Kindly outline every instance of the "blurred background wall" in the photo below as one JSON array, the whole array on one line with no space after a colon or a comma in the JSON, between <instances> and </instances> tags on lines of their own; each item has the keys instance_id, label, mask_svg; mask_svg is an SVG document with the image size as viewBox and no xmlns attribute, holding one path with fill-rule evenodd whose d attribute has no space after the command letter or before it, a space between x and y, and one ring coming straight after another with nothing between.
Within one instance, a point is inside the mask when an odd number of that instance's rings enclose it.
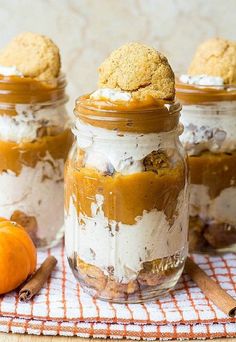
<instances>
[{"instance_id":1,"label":"blurred background wall","mask_svg":"<svg viewBox=\"0 0 236 342\"><path fill-rule=\"evenodd\" d=\"M139 41L152 45L167 55L171 64L175 70L185 70L197 45L206 38L214 36L221 36L229 39L236 40L235 24L236 0L99 0L0 0L0 20L1 26L0 47L4 46L13 36L23 31L31 31L49 35L59 46L61 50L63 69L67 75L69 85L68 90L71 99L69 105L71 110L75 97L82 93L93 90L96 86L97 77L96 70L98 65L110 51L129 41Z\"/></svg>"}]
</instances>

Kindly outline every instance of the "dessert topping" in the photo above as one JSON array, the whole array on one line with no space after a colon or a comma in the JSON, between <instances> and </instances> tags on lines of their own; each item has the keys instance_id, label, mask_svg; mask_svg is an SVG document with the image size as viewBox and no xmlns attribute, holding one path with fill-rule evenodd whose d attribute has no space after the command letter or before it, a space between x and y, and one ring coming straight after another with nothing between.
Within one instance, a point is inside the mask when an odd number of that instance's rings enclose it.
<instances>
[{"instance_id":1,"label":"dessert topping","mask_svg":"<svg viewBox=\"0 0 236 342\"><path fill-rule=\"evenodd\" d=\"M103 62L99 68L99 88L105 88L114 89L118 91L129 92L132 96L132 98L139 100L144 100L150 97L157 99L169 100L173 100L175 95L175 81L174 74L170 66L166 57L153 48L139 43L129 43L112 52L110 56Z\"/></svg>"},{"instance_id":2,"label":"dessert topping","mask_svg":"<svg viewBox=\"0 0 236 342\"><path fill-rule=\"evenodd\" d=\"M102 99L107 100L111 100L112 102L121 101L130 101L131 99L131 94L128 92L121 91L107 88L101 88L97 90L90 95L90 98L94 100L100 100Z\"/></svg>"},{"instance_id":3,"label":"dessert topping","mask_svg":"<svg viewBox=\"0 0 236 342\"><path fill-rule=\"evenodd\" d=\"M236 84L236 42L230 41L224 39L218 38L212 38L202 43L198 48L193 59L188 71L188 74L192 76L199 75L204 75L217 77L221 77L225 84Z\"/></svg>"},{"instance_id":4,"label":"dessert topping","mask_svg":"<svg viewBox=\"0 0 236 342\"><path fill-rule=\"evenodd\" d=\"M215 76L201 75L197 75L193 76L185 74L184 74L180 76L179 80L184 83L187 84L194 85L213 86L220 86L224 85L224 81L222 77Z\"/></svg>"},{"instance_id":5,"label":"dessert topping","mask_svg":"<svg viewBox=\"0 0 236 342\"><path fill-rule=\"evenodd\" d=\"M50 81L54 79L59 75L60 69L60 56L58 47L54 44L52 40L45 36L29 32L22 33L15 37L0 53L0 74L2 70L4 75L5 75L3 67L10 67L9 73L17 70L16 74L20 73L21 75L43 81Z\"/></svg>"},{"instance_id":6,"label":"dessert topping","mask_svg":"<svg viewBox=\"0 0 236 342\"><path fill-rule=\"evenodd\" d=\"M23 76L23 74L17 69L15 65L13 66L6 66L0 65L0 75L7 76Z\"/></svg>"}]
</instances>

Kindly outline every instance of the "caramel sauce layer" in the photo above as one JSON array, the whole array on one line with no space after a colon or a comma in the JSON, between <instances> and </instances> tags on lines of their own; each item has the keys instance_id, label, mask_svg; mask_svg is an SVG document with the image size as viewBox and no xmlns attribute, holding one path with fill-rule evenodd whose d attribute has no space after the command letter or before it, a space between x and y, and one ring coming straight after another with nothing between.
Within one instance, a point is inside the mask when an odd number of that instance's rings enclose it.
<instances>
[{"instance_id":1,"label":"caramel sauce layer","mask_svg":"<svg viewBox=\"0 0 236 342\"><path fill-rule=\"evenodd\" d=\"M144 210L149 211L153 209L165 212L167 218L171 220L175 213L179 193L184 187L184 182L185 178L184 171L182 166L178 166L174 169L167 169L159 175L150 171L136 173L129 175L123 175L118 173L113 176L105 175L93 168L78 168L73 162L69 161L66 167L66 194L65 198L66 204L66 209L68 209L71 196L75 200L74 204L78 213L92 217L91 204L96 202L96 195L99 194L104 197L103 210L106 217L112 220L126 224L131 225L136 223L135 219L139 216L142 216Z\"/></svg>"},{"instance_id":2,"label":"caramel sauce layer","mask_svg":"<svg viewBox=\"0 0 236 342\"><path fill-rule=\"evenodd\" d=\"M201 184L209 187L209 194L212 199L218 196L223 189L233 186L236 186L236 151L230 153L223 153L215 154L208 152L203 152L202 154L195 156L189 156L189 161L191 180L191 184Z\"/></svg>"},{"instance_id":3,"label":"caramel sauce layer","mask_svg":"<svg viewBox=\"0 0 236 342\"><path fill-rule=\"evenodd\" d=\"M4 114L11 115L17 115L14 109L14 105L19 104L36 104L48 102L52 102L60 100L66 100L65 90L66 82L63 76L60 77L53 82L49 83L38 81L33 79L29 77L11 76L4 76L0 75L0 103L2 104L0 112L0 115Z\"/></svg>"},{"instance_id":4,"label":"caramel sauce layer","mask_svg":"<svg viewBox=\"0 0 236 342\"><path fill-rule=\"evenodd\" d=\"M110 102L104 99L98 100L89 99L89 95L81 97L77 100L74 114L84 122L91 125L111 130L115 130L123 132L138 132L136 133L164 132L173 130L177 126L179 119L179 113L182 107L177 103L169 103L162 100L156 100L148 97L146 101L131 100L133 101L122 101Z\"/></svg>"},{"instance_id":5,"label":"caramel sauce layer","mask_svg":"<svg viewBox=\"0 0 236 342\"><path fill-rule=\"evenodd\" d=\"M220 101L236 101L236 85L232 86L233 87L227 86L229 87L223 86L201 86L185 84L177 81L176 84L176 94L177 98L181 103L186 105L197 104L208 103Z\"/></svg>"},{"instance_id":6,"label":"caramel sauce layer","mask_svg":"<svg viewBox=\"0 0 236 342\"><path fill-rule=\"evenodd\" d=\"M44 136L32 142L24 142L20 143L5 141L0 141L0 172L10 170L17 175L19 175L23 166L23 165L34 168L38 161L42 160L48 153L53 159L62 159L66 160L66 158L72 143L72 136L69 128L62 133L55 136Z\"/></svg>"}]
</instances>

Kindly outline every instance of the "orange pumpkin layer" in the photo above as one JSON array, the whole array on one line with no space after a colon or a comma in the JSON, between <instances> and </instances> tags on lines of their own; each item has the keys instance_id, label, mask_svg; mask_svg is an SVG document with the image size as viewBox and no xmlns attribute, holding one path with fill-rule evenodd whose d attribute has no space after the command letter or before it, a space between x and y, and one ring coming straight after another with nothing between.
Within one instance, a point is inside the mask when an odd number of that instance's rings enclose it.
<instances>
[{"instance_id":1,"label":"orange pumpkin layer","mask_svg":"<svg viewBox=\"0 0 236 342\"><path fill-rule=\"evenodd\" d=\"M34 271L36 267L36 249L32 241L29 236L23 228L15 223L11 221L1 218L0 221L0 294L8 292L14 289L24 282Z\"/></svg>"},{"instance_id":2,"label":"orange pumpkin layer","mask_svg":"<svg viewBox=\"0 0 236 342\"><path fill-rule=\"evenodd\" d=\"M191 184L202 184L209 187L209 194L211 198L217 197L223 189L233 186L236 186L236 151L230 153L224 153L214 154L209 152L205 152L199 155L189 157L190 174L191 180Z\"/></svg>"},{"instance_id":3,"label":"orange pumpkin layer","mask_svg":"<svg viewBox=\"0 0 236 342\"><path fill-rule=\"evenodd\" d=\"M25 165L31 167L35 167L38 161L45 157L48 153L53 159L66 159L69 150L72 143L72 137L69 128L62 133L55 136L45 136L36 140L32 142L24 142L20 143L5 141L0 141L0 172L8 170L12 171L17 175L21 172L22 166Z\"/></svg>"},{"instance_id":4,"label":"orange pumpkin layer","mask_svg":"<svg viewBox=\"0 0 236 342\"><path fill-rule=\"evenodd\" d=\"M104 213L107 218L120 222L131 225L135 223L135 217L143 215L144 210L150 211L151 209L163 210L169 219L174 215L176 208L178 195L184 187L184 181L185 177L183 173L183 168L180 166L173 169L167 169L159 175L159 174L149 171L136 173L129 175L123 175L118 173L113 176L104 175L95 169L91 168L84 168L78 169L72 162L68 162L66 168L66 209L68 209L70 199L72 195L78 212L91 217L91 204L96 202L95 196L100 193L104 198L103 209Z\"/></svg>"}]
</instances>

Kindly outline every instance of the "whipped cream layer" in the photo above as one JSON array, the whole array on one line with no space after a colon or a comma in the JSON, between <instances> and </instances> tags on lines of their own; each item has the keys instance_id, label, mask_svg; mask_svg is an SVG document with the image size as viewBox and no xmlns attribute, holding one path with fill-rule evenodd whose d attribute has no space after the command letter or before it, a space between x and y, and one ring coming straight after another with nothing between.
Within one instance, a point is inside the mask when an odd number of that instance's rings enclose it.
<instances>
[{"instance_id":1,"label":"whipped cream layer","mask_svg":"<svg viewBox=\"0 0 236 342\"><path fill-rule=\"evenodd\" d=\"M186 84L194 85L209 86L220 86L224 85L224 81L223 78L217 76L201 75L196 75L192 76L187 74L184 74L179 77L179 79L180 81Z\"/></svg>"},{"instance_id":2,"label":"whipped cream layer","mask_svg":"<svg viewBox=\"0 0 236 342\"><path fill-rule=\"evenodd\" d=\"M114 102L119 101L129 101L133 98L132 97L131 93L117 90L108 88L100 88L98 89L90 95L90 98L94 100L98 100L105 99L110 100Z\"/></svg>"},{"instance_id":3,"label":"whipped cream layer","mask_svg":"<svg viewBox=\"0 0 236 342\"><path fill-rule=\"evenodd\" d=\"M144 171L143 160L148 154L154 151L163 149L165 151L169 149L176 150L175 131L170 132L152 133L146 134L126 132L121 134L116 131L97 127L84 123L78 119L75 125L76 129L72 130L77 137L77 144L80 149L86 152L85 157L85 167L94 167L100 171L112 174L115 171L125 175L134 173Z\"/></svg>"},{"instance_id":4,"label":"whipped cream layer","mask_svg":"<svg viewBox=\"0 0 236 342\"><path fill-rule=\"evenodd\" d=\"M202 185L190 184L190 216L194 216L198 215L204 220L212 220L220 223L225 222L232 225L236 226L236 212L235 208L236 200L236 185L225 189L215 198L211 199L209 195L209 191L208 186Z\"/></svg>"},{"instance_id":5,"label":"whipped cream layer","mask_svg":"<svg viewBox=\"0 0 236 342\"><path fill-rule=\"evenodd\" d=\"M6 66L0 65L0 75L7 76L23 76L23 74L18 70L17 70L16 66Z\"/></svg>"},{"instance_id":6,"label":"whipped cream layer","mask_svg":"<svg viewBox=\"0 0 236 342\"><path fill-rule=\"evenodd\" d=\"M179 194L175 220L172 226L168 221L164 212L154 209L149 212L144 211L142 216L137 216L135 224L129 225L110 220L105 216L102 208L103 202L103 195L96 195L96 202L91 205L92 216L88 217L82 214L77 215L76 209L71 198L68 212L65 215L65 222L66 236L65 243L68 257L73 257L75 251L79 258L87 263L98 267L103 270L105 275L109 275L109 269L113 268L116 281L127 282L136 278L139 272L143 267L143 263L149 261L179 254L183 256L187 251L187 233L188 211L186 197L186 189Z\"/></svg>"},{"instance_id":7,"label":"whipped cream layer","mask_svg":"<svg viewBox=\"0 0 236 342\"><path fill-rule=\"evenodd\" d=\"M9 116L5 114L0 115L0 140L9 141L13 141L19 143L23 141L31 141L37 139L37 130L42 127L53 126L62 127L62 129L69 127L69 122L67 113L65 105L48 106L17 104L15 108L17 115L13 116Z\"/></svg>"},{"instance_id":8,"label":"whipped cream layer","mask_svg":"<svg viewBox=\"0 0 236 342\"><path fill-rule=\"evenodd\" d=\"M58 231L63 225L63 210L64 202L63 198L64 186L63 182L64 160L54 160L49 154L44 157L44 159L38 162L34 168L23 165L20 173L17 177L10 169L0 174L0 200L1 216L9 219L15 210L19 210L30 216L34 216L37 220L38 224L37 238L42 239L46 239L50 241L54 240ZM62 231L58 233L62 235Z\"/></svg>"},{"instance_id":9,"label":"whipped cream layer","mask_svg":"<svg viewBox=\"0 0 236 342\"><path fill-rule=\"evenodd\" d=\"M203 151L208 150L215 153L226 152L230 152L236 150L236 122L235 118L236 110L236 101L223 101L208 105L183 105L181 113L181 121L184 126L184 131L180 138L180 140L189 155L197 155Z\"/></svg>"}]
</instances>

